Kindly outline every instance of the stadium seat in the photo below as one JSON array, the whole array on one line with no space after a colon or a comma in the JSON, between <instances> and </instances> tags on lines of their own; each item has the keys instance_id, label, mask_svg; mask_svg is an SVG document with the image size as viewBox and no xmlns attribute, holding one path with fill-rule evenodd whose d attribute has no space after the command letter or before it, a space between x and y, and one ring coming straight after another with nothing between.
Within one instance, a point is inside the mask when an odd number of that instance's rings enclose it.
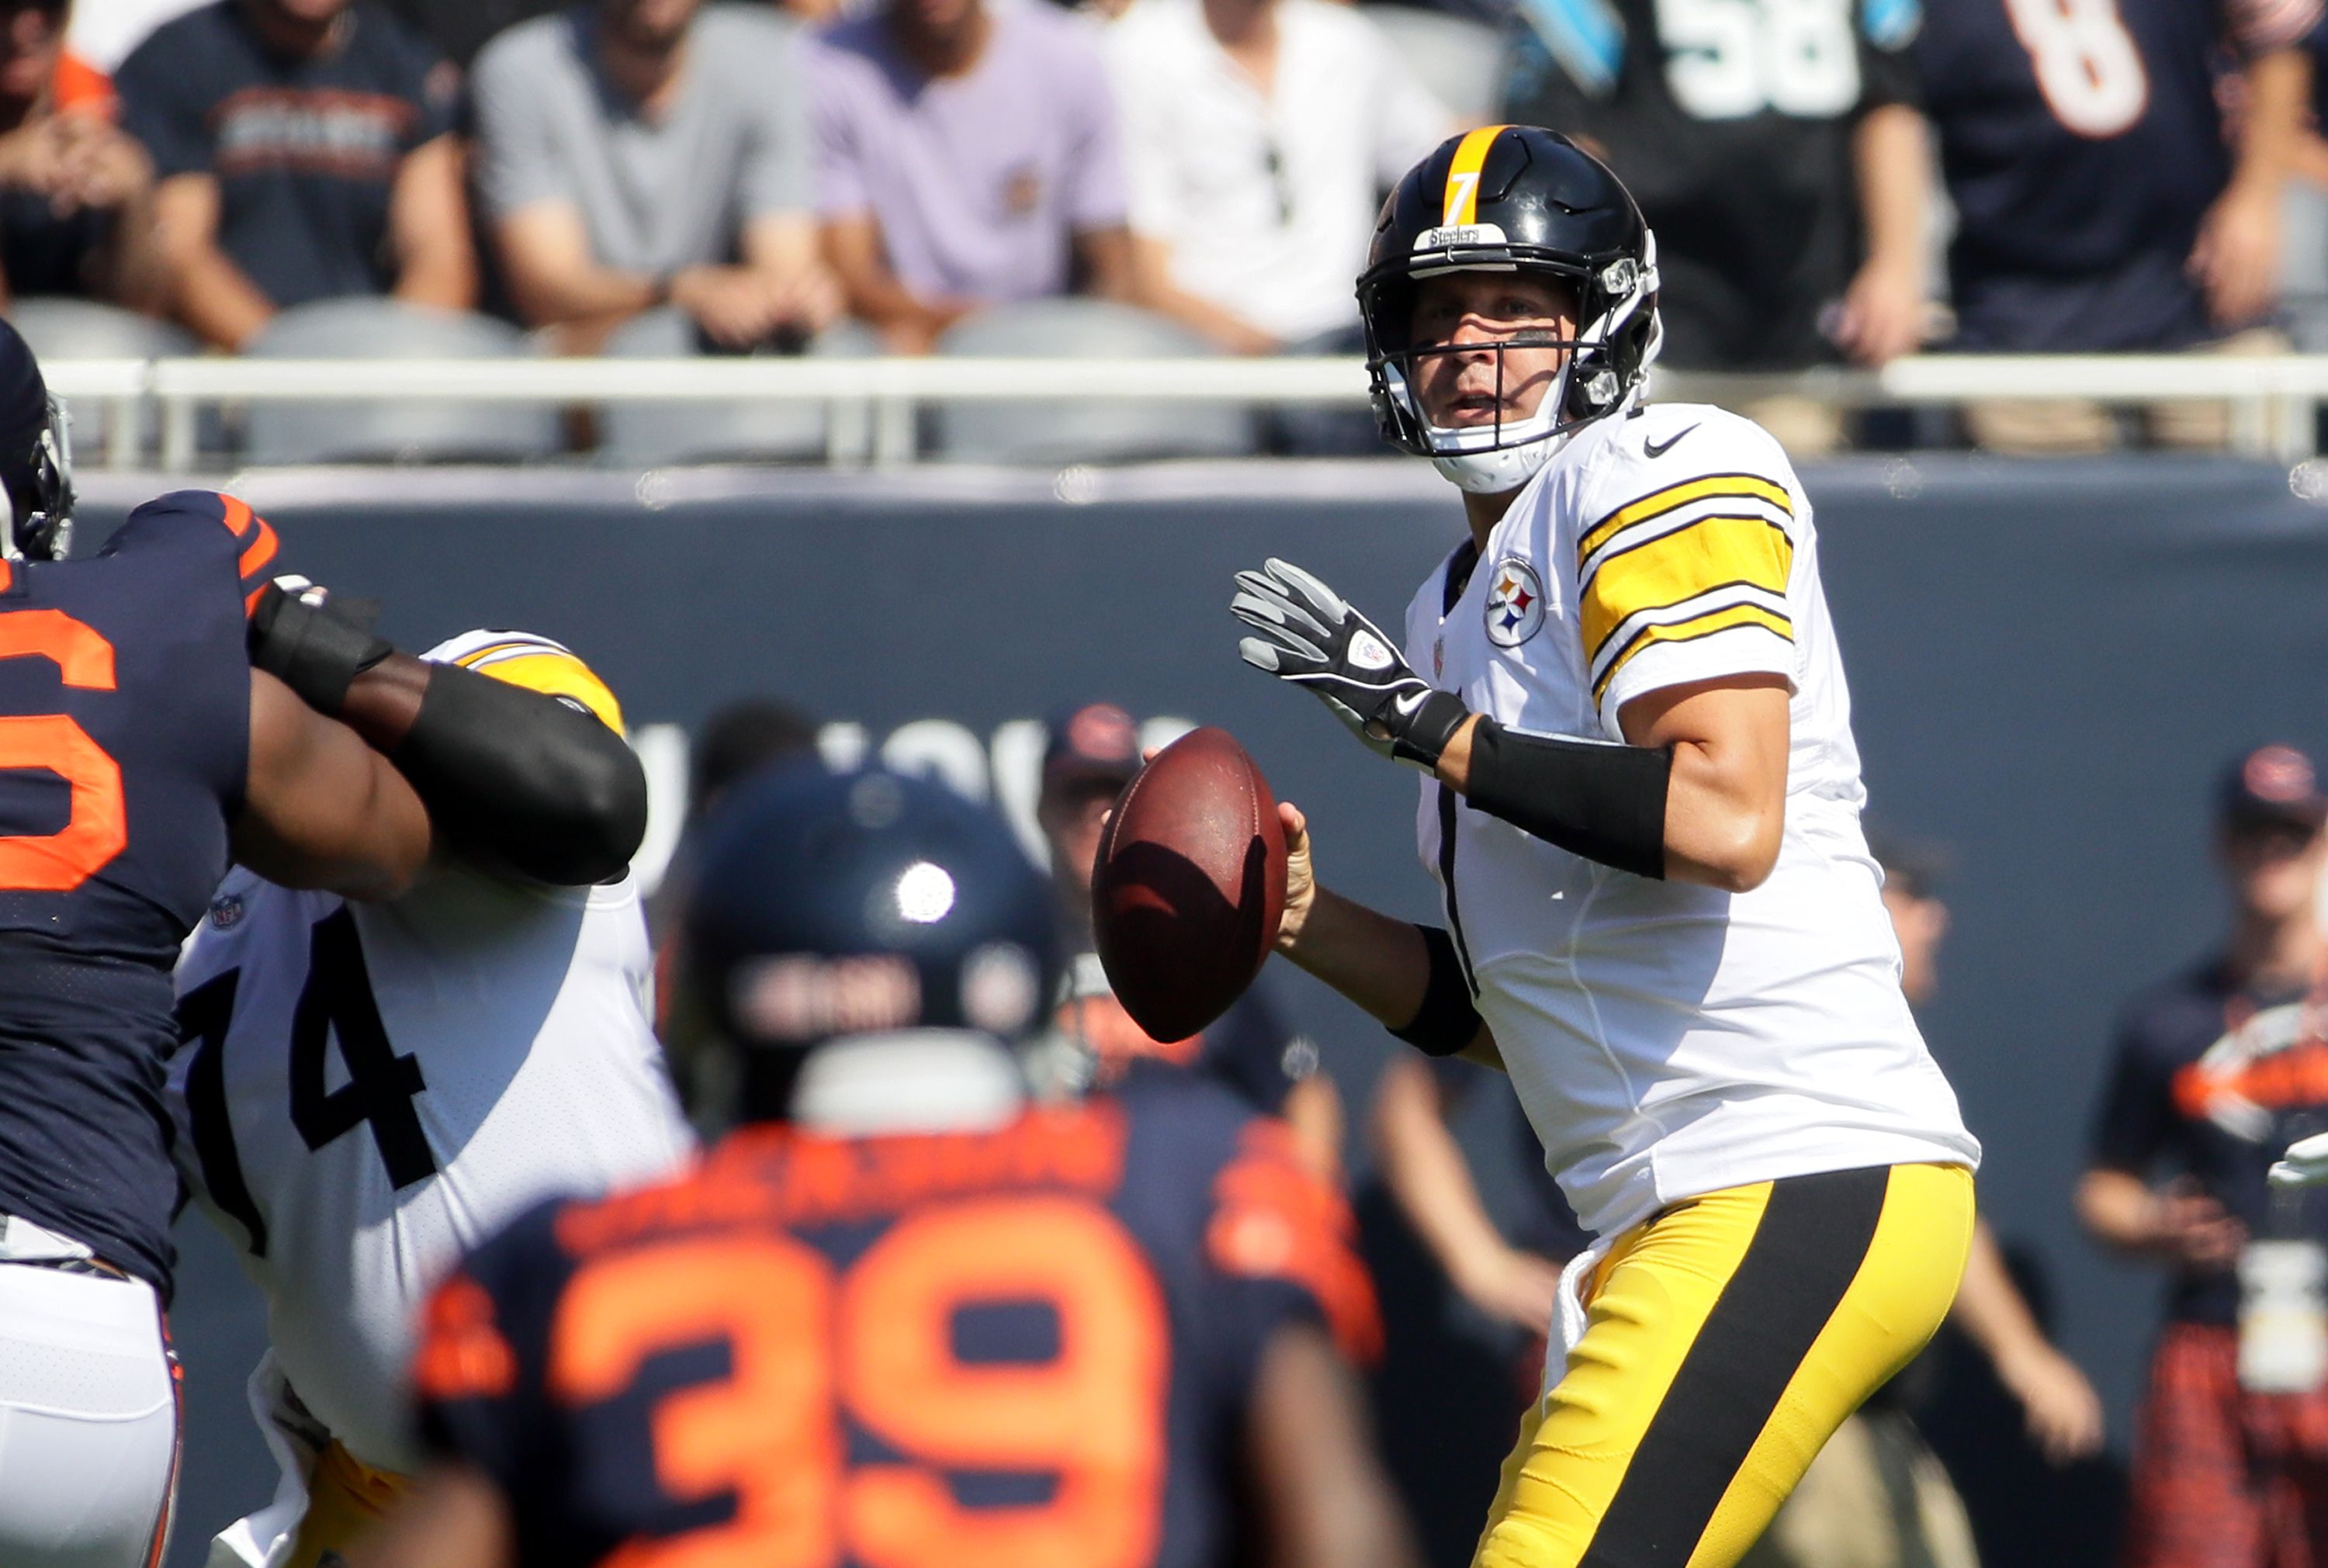
<instances>
[{"instance_id":1,"label":"stadium seat","mask_svg":"<svg viewBox=\"0 0 2328 1568\"><path fill-rule=\"evenodd\" d=\"M202 352L199 343L178 327L111 305L73 296L32 296L14 301L6 315L42 361L78 359L157 359L186 356ZM94 461L110 444L112 409L102 400L69 399L74 445L83 462ZM150 408L140 415L137 451L146 451L155 431Z\"/></svg>"},{"instance_id":2,"label":"stadium seat","mask_svg":"<svg viewBox=\"0 0 2328 1568\"><path fill-rule=\"evenodd\" d=\"M405 400L393 402L257 403L249 409L246 459L257 465L336 462L520 461L552 456L562 446L557 410L549 405ZM425 308L385 298L356 297L314 302L280 312L246 347L246 357L312 360L481 359L520 357L533 352L528 335L514 326L478 315Z\"/></svg>"},{"instance_id":3,"label":"stadium seat","mask_svg":"<svg viewBox=\"0 0 2328 1568\"><path fill-rule=\"evenodd\" d=\"M1360 11L1387 34L1395 52L1463 126L1481 125L1496 120L1508 64L1505 42L1490 25L1442 12L1400 5L1366 5Z\"/></svg>"},{"instance_id":4,"label":"stadium seat","mask_svg":"<svg viewBox=\"0 0 2328 1568\"><path fill-rule=\"evenodd\" d=\"M1243 456L1256 449L1254 421L1249 409L1225 404L1080 400L955 404L934 408L930 424L936 455L948 461L1060 465L1177 456ZM948 356L1008 358L1174 358L1204 356L1213 351L1193 332L1157 315L1122 304L1086 298L1056 298L999 306L981 312L950 330L940 339L935 352Z\"/></svg>"},{"instance_id":5,"label":"stadium seat","mask_svg":"<svg viewBox=\"0 0 2328 1568\"><path fill-rule=\"evenodd\" d=\"M598 460L614 466L642 467L722 461L822 460L827 455L827 410L820 405L741 402L618 403L606 404L600 409ZM634 317L611 334L602 352L610 357L651 358L689 357L703 352L693 322L680 310L665 307ZM861 324L844 320L818 337L807 352L817 356L872 357L883 352L878 335Z\"/></svg>"}]
</instances>

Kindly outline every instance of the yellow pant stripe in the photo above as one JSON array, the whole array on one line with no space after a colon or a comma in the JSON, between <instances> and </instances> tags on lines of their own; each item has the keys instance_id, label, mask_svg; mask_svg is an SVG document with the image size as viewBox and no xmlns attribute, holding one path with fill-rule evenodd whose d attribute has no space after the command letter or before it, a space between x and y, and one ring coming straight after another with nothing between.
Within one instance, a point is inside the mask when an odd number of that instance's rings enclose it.
<instances>
[{"instance_id":1,"label":"yellow pant stripe","mask_svg":"<svg viewBox=\"0 0 2328 1568\"><path fill-rule=\"evenodd\" d=\"M1674 1206L1620 1239L1597 1276L1585 1329L1558 1382L1524 1422L1474 1560L1475 1568L1634 1568L1638 1563L1686 1561L1687 1568L1733 1568L1831 1434L1860 1403L1923 1347L1952 1300L1969 1240L1973 1209L1970 1175L1955 1167L1909 1166L1799 1178L1723 1191Z\"/></svg>"},{"instance_id":2,"label":"yellow pant stripe","mask_svg":"<svg viewBox=\"0 0 2328 1568\"><path fill-rule=\"evenodd\" d=\"M1921 1165L1894 1168L1878 1231L1854 1281L1788 1386L1688 1561L1687 1568L1724 1568L1738 1562L1760 1535L1833 1432L1876 1388L1904 1367L1938 1327L1959 1285L1969 1248L1975 1207L1972 1176L1961 1167Z\"/></svg>"},{"instance_id":3,"label":"yellow pant stripe","mask_svg":"<svg viewBox=\"0 0 2328 1568\"><path fill-rule=\"evenodd\" d=\"M1722 1191L1676 1207L1619 1238L1596 1276L1585 1334L1570 1356L1564 1374L1531 1412L1505 1469L1475 1562L1481 1568L1573 1568L1591 1542L1688 1352L1756 1233L1772 1183Z\"/></svg>"}]
</instances>

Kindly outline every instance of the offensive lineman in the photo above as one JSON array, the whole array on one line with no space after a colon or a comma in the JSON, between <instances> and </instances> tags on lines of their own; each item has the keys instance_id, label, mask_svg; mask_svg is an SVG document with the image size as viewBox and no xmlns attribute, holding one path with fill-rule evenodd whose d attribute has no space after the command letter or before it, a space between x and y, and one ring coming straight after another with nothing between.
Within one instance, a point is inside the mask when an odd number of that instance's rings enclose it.
<instances>
[{"instance_id":1,"label":"offensive lineman","mask_svg":"<svg viewBox=\"0 0 2328 1568\"><path fill-rule=\"evenodd\" d=\"M630 786L596 792L530 876L468 856L442 863L403 897L371 906L283 887L239 869L222 886L178 972L180 1029L191 1047L174 1062L171 1087L183 1174L268 1300L271 1350L250 1377L251 1405L284 1475L274 1503L217 1537L210 1559L221 1568L316 1568L376 1519L419 1463L403 1418L414 1324L427 1291L470 1248L549 1194L593 1193L672 1169L692 1147L651 1028L652 959L630 859L643 826L643 784L612 693L569 649L524 633L476 631L447 641L421 657L524 691L518 710L568 720L538 736L530 784L502 783L516 809L540 805L558 780L597 771Z\"/></svg>"},{"instance_id":2,"label":"offensive lineman","mask_svg":"<svg viewBox=\"0 0 2328 1568\"><path fill-rule=\"evenodd\" d=\"M684 923L689 961L742 1123L684 1176L598 1200L545 1204L477 1252L432 1298L413 1376L439 1464L361 1560L367 1568L534 1568L726 1563L818 1568L1186 1568L1247 1555L1263 1564L1409 1568L1413 1552L1366 1438L1356 1386L1328 1339L1379 1331L1339 1199L1300 1166L1284 1127L1191 1074L1142 1075L1128 1089L1056 1106L1031 1104L1012 1047L1043 1022L1060 968L1051 890L1000 816L924 779L794 765L739 785L711 828Z\"/></svg>"},{"instance_id":3,"label":"offensive lineman","mask_svg":"<svg viewBox=\"0 0 2328 1568\"><path fill-rule=\"evenodd\" d=\"M1385 435L1432 463L1462 490L1469 532L1410 608L1405 654L1317 578L1280 560L1237 577L1245 661L1315 692L1375 750L1423 769L1419 845L1441 886L1445 930L1398 923L1315 885L1300 812L1284 808L1294 859L1279 949L1425 1051L1499 1056L1582 1224L1604 1238L1564 1274L1544 1394L1525 1419L1477 1552L1480 1568L1729 1568L1751 1545L1827 1437L1942 1321L1965 1265L1978 1150L1910 1018L1859 814L1863 794L1807 500L1777 443L1752 423L1710 407L1644 405L1640 387L1658 344L1655 241L1616 176L1555 133L1505 125L1452 138L1404 177L1385 207L1358 292Z\"/></svg>"}]
</instances>

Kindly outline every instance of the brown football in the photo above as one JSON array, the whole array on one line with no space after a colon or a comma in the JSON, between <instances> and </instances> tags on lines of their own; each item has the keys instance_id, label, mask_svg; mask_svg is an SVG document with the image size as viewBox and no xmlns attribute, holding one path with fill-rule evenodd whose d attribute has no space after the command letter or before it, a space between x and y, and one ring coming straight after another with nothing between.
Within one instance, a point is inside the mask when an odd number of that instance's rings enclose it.
<instances>
[{"instance_id":1,"label":"brown football","mask_svg":"<svg viewBox=\"0 0 2328 1568\"><path fill-rule=\"evenodd\" d=\"M1159 753L1122 791L1101 840L1092 882L1095 948L1118 999L1135 1023L1159 1042L1187 1039L1217 1019L1248 989L1274 945L1283 908L1287 868L1286 846L1273 795L1258 768L1234 738L1217 727L1195 729Z\"/></svg>"}]
</instances>

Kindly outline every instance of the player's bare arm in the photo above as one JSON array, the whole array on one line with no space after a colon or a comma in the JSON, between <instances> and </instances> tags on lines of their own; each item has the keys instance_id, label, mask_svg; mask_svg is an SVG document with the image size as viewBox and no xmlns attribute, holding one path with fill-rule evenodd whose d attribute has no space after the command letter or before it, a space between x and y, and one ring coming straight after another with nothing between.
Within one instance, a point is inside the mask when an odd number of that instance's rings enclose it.
<instances>
[{"instance_id":1,"label":"player's bare arm","mask_svg":"<svg viewBox=\"0 0 2328 1568\"><path fill-rule=\"evenodd\" d=\"M1788 691L1783 679L1769 675L1749 675L1664 688L1637 699L1624 707L1619 718L1629 746L1670 751L1664 838L1666 877L1741 893L1760 885L1775 864L1782 835L1788 743ZM1458 729L1434 771L1460 793L1469 793L1472 740L1480 722L1475 715Z\"/></svg>"},{"instance_id":2,"label":"player's bare arm","mask_svg":"<svg viewBox=\"0 0 2328 1568\"><path fill-rule=\"evenodd\" d=\"M500 681L458 665L426 662L399 652L305 579L286 578L268 586L252 615L253 662L280 677L314 710L338 718L395 765L425 803L447 843L481 863L552 885L582 886L621 875L643 836L646 809L644 771L620 736L580 701Z\"/></svg>"},{"instance_id":3,"label":"player's bare arm","mask_svg":"<svg viewBox=\"0 0 2328 1568\"><path fill-rule=\"evenodd\" d=\"M377 899L395 897L408 887L427 860L432 842L430 818L418 795L393 765L347 727L314 711L284 683L262 671L251 671L249 762L243 809L232 827L235 859L284 886L326 889L352 897Z\"/></svg>"},{"instance_id":4,"label":"player's bare arm","mask_svg":"<svg viewBox=\"0 0 2328 1568\"><path fill-rule=\"evenodd\" d=\"M1261 1561L1270 1568L1410 1568L1421 1560L1404 1518L1389 1500L1394 1492L1373 1451L1366 1408L1347 1364L1322 1329L1305 1324L1279 1329L1263 1353L1248 1415L1245 1446L1264 1542Z\"/></svg>"},{"instance_id":5,"label":"player's bare arm","mask_svg":"<svg viewBox=\"0 0 2328 1568\"><path fill-rule=\"evenodd\" d=\"M351 1554L351 1568L506 1568L513 1562L512 1532L508 1504L497 1485L472 1467L444 1462L423 1475L411 1497L386 1517L379 1530L364 1537Z\"/></svg>"}]
</instances>

